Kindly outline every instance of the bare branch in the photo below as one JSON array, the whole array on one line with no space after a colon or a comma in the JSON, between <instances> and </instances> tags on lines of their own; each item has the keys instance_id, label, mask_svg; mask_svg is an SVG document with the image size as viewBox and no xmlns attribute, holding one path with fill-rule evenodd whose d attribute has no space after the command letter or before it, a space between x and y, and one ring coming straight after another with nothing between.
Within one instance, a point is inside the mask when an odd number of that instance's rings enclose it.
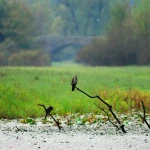
<instances>
[{"instance_id":1,"label":"bare branch","mask_svg":"<svg viewBox=\"0 0 150 150\"><path fill-rule=\"evenodd\" d=\"M58 121L56 121L56 120L50 113L53 109L54 108L52 106L47 107L49 108L44 107L46 106L42 104L38 104L38 105L43 107L45 111L46 114L45 117L46 120L47 115L50 115L53 120L54 120L57 125L60 131L61 128Z\"/></svg>"},{"instance_id":2,"label":"bare branch","mask_svg":"<svg viewBox=\"0 0 150 150\"><path fill-rule=\"evenodd\" d=\"M76 87L75 86L76 89L87 96L91 98L97 98L106 105L109 109L109 110L120 126L120 127L125 134L126 132L124 128L124 126L121 122L117 117L113 111L112 108L113 107L106 102L99 96L95 95L97 96L91 96L85 92Z\"/></svg>"},{"instance_id":3,"label":"bare branch","mask_svg":"<svg viewBox=\"0 0 150 150\"><path fill-rule=\"evenodd\" d=\"M114 126L119 130L119 127L113 123L110 119L109 115L105 110L95 103L94 104L98 107L107 115L108 119L112 124Z\"/></svg>"},{"instance_id":4,"label":"bare branch","mask_svg":"<svg viewBox=\"0 0 150 150\"><path fill-rule=\"evenodd\" d=\"M22 131L20 132L25 131L26 132L28 130L24 129L21 129L16 126L17 131Z\"/></svg>"},{"instance_id":5,"label":"bare branch","mask_svg":"<svg viewBox=\"0 0 150 150\"><path fill-rule=\"evenodd\" d=\"M112 106L107 103L98 96L97 95L95 96L91 96L83 91L76 87L75 86L76 89L86 95L91 98L96 98L100 99L103 103L109 107L109 108L112 107Z\"/></svg>"},{"instance_id":6,"label":"bare branch","mask_svg":"<svg viewBox=\"0 0 150 150\"><path fill-rule=\"evenodd\" d=\"M145 102L141 101L143 110L143 116L139 114L139 115L143 121L144 124L144 121L150 130L150 124L147 122L146 117L146 112L145 108L144 103Z\"/></svg>"},{"instance_id":7,"label":"bare branch","mask_svg":"<svg viewBox=\"0 0 150 150\"><path fill-rule=\"evenodd\" d=\"M55 121L57 120L49 113L49 114L53 120L54 120L57 125L59 129L60 130L61 130L61 126L59 125L59 121Z\"/></svg>"}]
</instances>

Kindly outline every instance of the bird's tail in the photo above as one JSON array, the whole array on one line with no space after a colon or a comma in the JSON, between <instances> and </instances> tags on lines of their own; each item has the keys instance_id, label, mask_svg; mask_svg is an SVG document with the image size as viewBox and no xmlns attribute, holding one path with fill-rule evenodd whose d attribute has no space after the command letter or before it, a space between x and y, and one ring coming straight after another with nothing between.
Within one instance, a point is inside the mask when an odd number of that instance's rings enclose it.
<instances>
[{"instance_id":1,"label":"bird's tail","mask_svg":"<svg viewBox=\"0 0 150 150\"><path fill-rule=\"evenodd\" d=\"M72 86L72 91L76 90L75 89L75 86Z\"/></svg>"}]
</instances>

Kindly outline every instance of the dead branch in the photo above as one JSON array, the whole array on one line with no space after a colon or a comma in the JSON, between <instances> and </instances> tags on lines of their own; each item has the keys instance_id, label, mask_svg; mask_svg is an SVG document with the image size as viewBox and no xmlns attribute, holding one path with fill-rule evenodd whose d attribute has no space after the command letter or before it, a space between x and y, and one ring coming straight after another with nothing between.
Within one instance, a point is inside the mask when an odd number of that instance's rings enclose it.
<instances>
[{"instance_id":1,"label":"dead branch","mask_svg":"<svg viewBox=\"0 0 150 150\"><path fill-rule=\"evenodd\" d=\"M106 102L99 96L95 95L97 96L91 96L85 92L76 87L75 87L77 90L91 98L97 98L106 105L109 109L109 110L120 126L121 129L125 134L126 132L124 128L124 126L121 122L117 117L113 111L112 108L113 107Z\"/></svg>"},{"instance_id":2,"label":"dead branch","mask_svg":"<svg viewBox=\"0 0 150 150\"><path fill-rule=\"evenodd\" d=\"M150 124L147 122L146 117L146 112L145 108L144 103L145 102L141 101L143 110L143 116L139 114L139 115L143 121L144 124L144 121L150 130Z\"/></svg>"},{"instance_id":3,"label":"dead branch","mask_svg":"<svg viewBox=\"0 0 150 150\"><path fill-rule=\"evenodd\" d=\"M111 121L109 115L105 110L95 103L94 104L99 108L107 115L108 119L113 126L115 126L119 131L119 127Z\"/></svg>"},{"instance_id":4,"label":"dead branch","mask_svg":"<svg viewBox=\"0 0 150 150\"><path fill-rule=\"evenodd\" d=\"M61 130L61 126L59 125L59 121L55 121L57 120L50 114L49 114L53 120L54 120L57 125L59 129L60 130Z\"/></svg>"},{"instance_id":5,"label":"dead branch","mask_svg":"<svg viewBox=\"0 0 150 150\"><path fill-rule=\"evenodd\" d=\"M53 109L54 108L52 106L47 107L49 108L44 107L46 106L42 104L38 104L38 105L43 107L44 109L46 114L45 115L45 120L48 114L49 115L50 115L53 120L54 120L57 125L60 131L61 127L59 124L59 123L50 113Z\"/></svg>"},{"instance_id":6,"label":"dead branch","mask_svg":"<svg viewBox=\"0 0 150 150\"><path fill-rule=\"evenodd\" d=\"M52 105L51 107L50 105L47 109L45 106L46 105L41 104L37 104L43 107L45 111L46 115L45 113L45 120L48 114L49 116L50 113L53 109Z\"/></svg>"},{"instance_id":7,"label":"dead branch","mask_svg":"<svg viewBox=\"0 0 150 150\"><path fill-rule=\"evenodd\" d=\"M22 131L20 132L26 131L24 132L28 131L25 129L21 129L16 126L17 131Z\"/></svg>"}]
</instances>

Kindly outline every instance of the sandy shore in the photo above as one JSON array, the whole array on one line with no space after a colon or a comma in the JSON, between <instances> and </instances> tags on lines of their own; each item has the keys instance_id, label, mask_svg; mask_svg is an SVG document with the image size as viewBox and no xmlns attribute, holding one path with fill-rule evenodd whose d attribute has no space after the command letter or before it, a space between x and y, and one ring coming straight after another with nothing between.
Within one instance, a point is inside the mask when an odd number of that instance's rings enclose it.
<instances>
[{"instance_id":1,"label":"sandy shore","mask_svg":"<svg viewBox=\"0 0 150 150\"><path fill-rule=\"evenodd\" d=\"M149 130L145 131L135 132L129 132L125 134L123 133L115 132L112 134L107 134L107 131L104 135L103 132L100 132L101 129L95 130L93 130L93 127L89 130L82 126L78 127L72 127L72 129L71 130L68 126L64 127L64 130L60 131L59 131L57 127L52 127L49 125L40 123L36 125L32 125L19 123L17 121L13 121L7 122L1 121L0 124L0 150L10 150L8 149L16 150L35 150L39 149L46 150L66 150L64 149L71 150L130 150L150 150L150 134Z\"/></svg>"}]
</instances>

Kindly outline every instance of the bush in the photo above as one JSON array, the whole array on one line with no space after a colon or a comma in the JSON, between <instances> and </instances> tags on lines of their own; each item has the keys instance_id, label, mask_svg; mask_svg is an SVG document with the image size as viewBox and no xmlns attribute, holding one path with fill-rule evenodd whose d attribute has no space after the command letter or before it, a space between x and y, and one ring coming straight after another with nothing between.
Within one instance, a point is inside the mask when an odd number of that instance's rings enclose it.
<instances>
[{"instance_id":1,"label":"bush","mask_svg":"<svg viewBox=\"0 0 150 150\"><path fill-rule=\"evenodd\" d=\"M150 65L150 50L149 52L150 46L149 42L150 36L150 31L148 27L149 24L148 19L148 15L150 11L150 2L149 4L147 0L139 2L139 3L136 7L132 7L127 3L119 3L112 9L111 20L109 26L108 26L105 34L105 38L102 38L94 40L88 45L81 49L78 54L76 60L78 62L84 63L88 65L97 66L101 65L114 66L136 65Z\"/></svg>"},{"instance_id":2,"label":"bush","mask_svg":"<svg viewBox=\"0 0 150 150\"><path fill-rule=\"evenodd\" d=\"M77 62L86 64L94 66L99 65L109 65L109 60L107 54L106 56L107 40L103 37L98 37L100 38L95 38L90 44L84 47L79 51L75 60Z\"/></svg>"},{"instance_id":3,"label":"bush","mask_svg":"<svg viewBox=\"0 0 150 150\"><path fill-rule=\"evenodd\" d=\"M50 59L49 55L45 52L44 52L41 50L23 50L18 53L12 54L8 59L8 65L15 66L48 66L50 63Z\"/></svg>"},{"instance_id":4,"label":"bush","mask_svg":"<svg viewBox=\"0 0 150 150\"><path fill-rule=\"evenodd\" d=\"M0 66L2 66L6 65L6 59L2 52L0 52Z\"/></svg>"}]
</instances>

